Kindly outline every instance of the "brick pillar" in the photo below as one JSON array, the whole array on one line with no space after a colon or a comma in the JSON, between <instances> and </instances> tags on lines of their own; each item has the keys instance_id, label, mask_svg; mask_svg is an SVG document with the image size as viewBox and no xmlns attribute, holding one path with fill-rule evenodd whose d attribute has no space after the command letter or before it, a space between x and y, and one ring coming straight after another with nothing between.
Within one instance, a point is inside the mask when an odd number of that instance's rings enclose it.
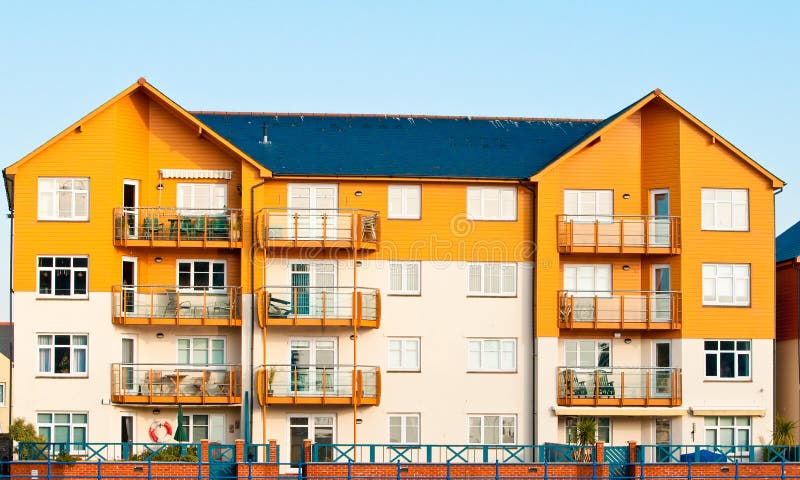
<instances>
[{"instance_id":1,"label":"brick pillar","mask_svg":"<svg viewBox=\"0 0 800 480\"><path fill-rule=\"evenodd\" d=\"M270 439L269 441L268 439L269 447L269 459L268 461L272 463L276 463L278 461L277 454L277 441L274 439Z\"/></svg>"},{"instance_id":2,"label":"brick pillar","mask_svg":"<svg viewBox=\"0 0 800 480\"><path fill-rule=\"evenodd\" d=\"M637 463L637 443L634 441L628 441L628 463L633 464Z\"/></svg>"},{"instance_id":3,"label":"brick pillar","mask_svg":"<svg viewBox=\"0 0 800 480\"><path fill-rule=\"evenodd\" d=\"M603 463L605 462L604 457L604 442L597 442L595 448L596 455L595 458L596 463Z\"/></svg>"},{"instance_id":4,"label":"brick pillar","mask_svg":"<svg viewBox=\"0 0 800 480\"><path fill-rule=\"evenodd\" d=\"M243 463L245 458L244 445L244 439L236 439L235 442L235 459L236 463Z\"/></svg>"},{"instance_id":5,"label":"brick pillar","mask_svg":"<svg viewBox=\"0 0 800 480\"><path fill-rule=\"evenodd\" d=\"M205 439L201 441L201 450L200 454L201 462L205 463L209 462L209 440Z\"/></svg>"},{"instance_id":6,"label":"brick pillar","mask_svg":"<svg viewBox=\"0 0 800 480\"><path fill-rule=\"evenodd\" d=\"M304 462L309 464L312 460L312 440L306 438L303 442Z\"/></svg>"}]
</instances>

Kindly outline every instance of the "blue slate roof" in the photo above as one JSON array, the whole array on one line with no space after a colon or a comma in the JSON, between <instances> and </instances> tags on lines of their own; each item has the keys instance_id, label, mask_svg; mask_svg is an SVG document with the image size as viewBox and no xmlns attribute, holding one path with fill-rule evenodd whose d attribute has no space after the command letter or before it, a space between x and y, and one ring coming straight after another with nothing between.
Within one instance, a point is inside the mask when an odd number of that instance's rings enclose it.
<instances>
[{"instance_id":1,"label":"blue slate roof","mask_svg":"<svg viewBox=\"0 0 800 480\"><path fill-rule=\"evenodd\" d=\"M536 173L597 128L601 120L473 118L463 117L303 114L275 114L208 112L192 112L197 118L255 160L278 175L431 177L501 179L525 179ZM263 143L265 124L269 142Z\"/></svg>"},{"instance_id":2,"label":"blue slate roof","mask_svg":"<svg viewBox=\"0 0 800 480\"><path fill-rule=\"evenodd\" d=\"M776 262L780 262L785 260L797 258L800 254L800 222L798 222L776 237Z\"/></svg>"}]
</instances>

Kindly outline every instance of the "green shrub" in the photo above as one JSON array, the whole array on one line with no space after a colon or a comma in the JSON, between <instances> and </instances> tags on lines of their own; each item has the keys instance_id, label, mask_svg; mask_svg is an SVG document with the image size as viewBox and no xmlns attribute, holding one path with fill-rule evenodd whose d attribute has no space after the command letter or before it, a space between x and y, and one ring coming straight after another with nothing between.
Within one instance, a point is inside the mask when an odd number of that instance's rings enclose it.
<instances>
[{"instance_id":1,"label":"green shrub","mask_svg":"<svg viewBox=\"0 0 800 480\"><path fill-rule=\"evenodd\" d=\"M198 462L197 446L175 445L169 445L161 448L155 453L146 450L140 453L131 455L130 458L131 461L143 461L166 462Z\"/></svg>"}]
</instances>

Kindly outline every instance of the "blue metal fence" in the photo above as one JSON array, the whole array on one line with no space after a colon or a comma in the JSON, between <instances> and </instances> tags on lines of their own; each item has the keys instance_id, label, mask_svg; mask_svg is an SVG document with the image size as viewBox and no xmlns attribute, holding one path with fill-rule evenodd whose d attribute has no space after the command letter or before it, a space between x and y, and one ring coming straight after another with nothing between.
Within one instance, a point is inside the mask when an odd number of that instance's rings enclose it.
<instances>
[{"instance_id":1,"label":"blue metal fence","mask_svg":"<svg viewBox=\"0 0 800 480\"><path fill-rule=\"evenodd\" d=\"M313 444L312 449L312 462L319 462L412 463L536 463L593 461L595 457L595 447L583 447L575 445L557 444L535 445L482 445L468 444L462 445L440 444L411 444L407 445L389 444Z\"/></svg>"}]
</instances>

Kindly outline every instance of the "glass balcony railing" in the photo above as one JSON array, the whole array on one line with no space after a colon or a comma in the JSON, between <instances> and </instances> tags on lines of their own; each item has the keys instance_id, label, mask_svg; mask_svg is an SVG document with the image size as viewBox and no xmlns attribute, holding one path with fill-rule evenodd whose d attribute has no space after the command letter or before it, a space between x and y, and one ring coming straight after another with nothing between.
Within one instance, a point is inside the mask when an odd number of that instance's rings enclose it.
<instances>
[{"instance_id":1,"label":"glass balcony railing","mask_svg":"<svg viewBox=\"0 0 800 480\"><path fill-rule=\"evenodd\" d=\"M350 326L379 328L380 322L380 290L371 288L355 287L334 287L266 286L258 290L258 309L259 321L262 325L309 326Z\"/></svg>"},{"instance_id":2,"label":"glass balcony railing","mask_svg":"<svg viewBox=\"0 0 800 480\"><path fill-rule=\"evenodd\" d=\"M651 253L655 254L680 253L680 217L675 217L640 215L615 215L607 216L585 215L557 215L557 242L560 253Z\"/></svg>"},{"instance_id":3,"label":"glass balcony railing","mask_svg":"<svg viewBox=\"0 0 800 480\"><path fill-rule=\"evenodd\" d=\"M112 320L114 324L127 325L179 325L196 326L200 325L217 326L240 326L242 322L241 305L241 288L231 286L208 289L187 291L177 286L139 285L114 285L112 289Z\"/></svg>"},{"instance_id":4,"label":"glass balcony railing","mask_svg":"<svg viewBox=\"0 0 800 480\"><path fill-rule=\"evenodd\" d=\"M598 367L592 368L570 367L558 367L557 375L558 381L558 405L567 406L680 406L682 397L681 386L682 385L681 370L677 368L665 367Z\"/></svg>"},{"instance_id":5,"label":"glass balcony railing","mask_svg":"<svg viewBox=\"0 0 800 480\"><path fill-rule=\"evenodd\" d=\"M570 329L595 329L640 330L658 329L663 330L676 330L681 328L681 298L679 292L663 291L621 291L581 292L559 291L559 327Z\"/></svg>"},{"instance_id":6,"label":"glass balcony railing","mask_svg":"<svg viewBox=\"0 0 800 480\"><path fill-rule=\"evenodd\" d=\"M379 228L377 211L349 209L281 209L265 208L260 211L257 218L257 229L261 247L295 248L300 247L326 247L375 250L377 247Z\"/></svg>"},{"instance_id":7,"label":"glass balcony railing","mask_svg":"<svg viewBox=\"0 0 800 480\"><path fill-rule=\"evenodd\" d=\"M378 405L380 401L381 378L379 366L348 365L296 364L294 365L262 365L256 373L257 389L261 404L335 404Z\"/></svg>"},{"instance_id":8,"label":"glass balcony railing","mask_svg":"<svg viewBox=\"0 0 800 480\"><path fill-rule=\"evenodd\" d=\"M201 209L146 207L132 208L120 207L114 209L114 240L116 245L131 246L154 246L159 247L176 246L195 247L199 246L222 247L241 247L241 231L242 210L226 208L222 209Z\"/></svg>"},{"instance_id":9,"label":"glass balcony railing","mask_svg":"<svg viewBox=\"0 0 800 480\"><path fill-rule=\"evenodd\" d=\"M241 404L241 366L237 364L138 364L116 363L112 365L112 402L126 404Z\"/></svg>"}]
</instances>

